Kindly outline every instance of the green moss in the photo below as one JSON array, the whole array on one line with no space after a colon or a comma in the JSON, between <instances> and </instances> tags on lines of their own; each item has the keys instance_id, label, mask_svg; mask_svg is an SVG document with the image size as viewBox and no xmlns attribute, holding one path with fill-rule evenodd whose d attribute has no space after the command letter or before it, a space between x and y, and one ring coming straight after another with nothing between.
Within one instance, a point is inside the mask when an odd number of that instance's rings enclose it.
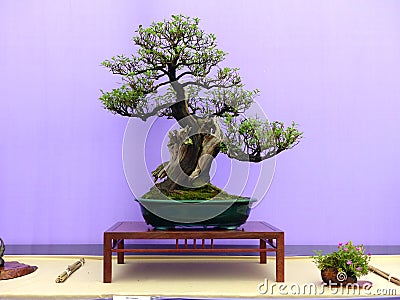
<instances>
[{"instance_id":1,"label":"green moss","mask_svg":"<svg viewBox=\"0 0 400 300\"><path fill-rule=\"evenodd\" d=\"M170 192L163 191L162 194L160 190L156 185L151 188L150 191L143 195L141 198L148 199L163 199L186 200L198 200L221 199L247 199L249 198L229 194L217 187L209 183L197 188L180 187Z\"/></svg>"}]
</instances>

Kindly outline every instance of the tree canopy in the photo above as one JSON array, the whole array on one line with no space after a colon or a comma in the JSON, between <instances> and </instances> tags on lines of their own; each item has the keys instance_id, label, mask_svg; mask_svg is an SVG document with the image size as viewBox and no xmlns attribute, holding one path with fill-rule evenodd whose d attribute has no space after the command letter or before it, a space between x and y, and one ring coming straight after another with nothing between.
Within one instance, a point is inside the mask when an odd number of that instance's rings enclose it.
<instances>
[{"instance_id":1,"label":"tree canopy","mask_svg":"<svg viewBox=\"0 0 400 300\"><path fill-rule=\"evenodd\" d=\"M164 110L170 106L172 101L177 101L172 97L161 97L157 92L161 87L178 83L183 88L190 86L197 86L205 89L220 88L226 88L240 85L241 81L236 68L221 68L217 65L224 60L226 53L216 47L216 37L212 34L207 34L198 27L199 19L187 17L180 15L173 15L172 19L161 22L153 22L147 29L140 25L132 42L138 47L137 52L129 57L122 55L113 56L110 60L105 60L102 64L114 74L122 76L123 84L118 88L103 94L101 99L106 108L117 114L132 117L138 117L144 120L162 111L164 115L172 116L172 113L168 113ZM198 105L191 100L190 105L192 115L198 111ZM217 72L211 76L209 74L217 67ZM230 109L225 108L224 112Z\"/></svg>"},{"instance_id":2,"label":"tree canopy","mask_svg":"<svg viewBox=\"0 0 400 300\"><path fill-rule=\"evenodd\" d=\"M237 68L221 67L227 53L217 48L216 37L212 34L205 33L199 26L200 19L174 14L170 19L159 22L154 22L147 28L140 25L132 39L137 51L130 56L118 55L101 63L113 73L121 77L122 84L108 92L102 92L101 100L105 108L116 114L129 117L136 117L145 121L150 117L155 115L175 119L184 128L200 127L199 122L207 118L220 118L225 137L216 147L215 153L222 152L235 159L258 162L273 156L296 145L302 137L302 133L297 130L295 123L285 129L283 122L271 122L254 117L246 117L245 113L250 107L259 93L259 90L245 90ZM201 147L204 140L194 141L194 146ZM189 130L187 134L189 139L194 133Z\"/></svg>"}]
</instances>

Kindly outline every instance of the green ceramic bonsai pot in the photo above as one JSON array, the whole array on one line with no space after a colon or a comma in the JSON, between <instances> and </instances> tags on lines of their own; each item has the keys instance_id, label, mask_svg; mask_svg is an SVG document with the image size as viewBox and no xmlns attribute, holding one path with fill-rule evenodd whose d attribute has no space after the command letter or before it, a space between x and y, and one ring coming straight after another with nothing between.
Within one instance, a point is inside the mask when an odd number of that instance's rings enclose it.
<instances>
[{"instance_id":1,"label":"green ceramic bonsai pot","mask_svg":"<svg viewBox=\"0 0 400 300\"><path fill-rule=\"evenodd\" d=\"M214 199L206 201L202 200L168 200L146 199L140 198L135 200L140 204L141 212L146 223L159 230L165 230L177 227L201 227L206 228L235 229L245 223L250 214L251 206L257 200L249 198L229 199Z\"/></svg>"}]
</instances>

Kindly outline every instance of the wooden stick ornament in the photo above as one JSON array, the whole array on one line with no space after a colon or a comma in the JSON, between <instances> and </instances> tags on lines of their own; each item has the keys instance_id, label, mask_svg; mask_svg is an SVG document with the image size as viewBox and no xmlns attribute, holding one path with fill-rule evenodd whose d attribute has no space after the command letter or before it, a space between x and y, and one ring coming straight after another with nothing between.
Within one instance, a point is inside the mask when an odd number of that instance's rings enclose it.
<instances>
[{"instance_id":1,"label":"wooden stick ornament","mask_svg":"<svg viewBox=\"0 0 400 300\"><path fill-rule=\"evenodd\" d=\"M370 271L388 280L388 281L400 286L400 279L396 278L385 272L372 266L370 266L368 267L369 271Z\"/></svg>"},{"instance_id":2,"label":"wooden stick ornament","mask_svg":"<svg viewBox=\"0 0 400 300\"><path fill-rule=\"evenodd\" d=\"M71 265L69 265L65 271L59 275L55 281L56 283L60 283L64 282L77 270L84 265L85 261L84 257L79 260Z\"/></svg>"}]
</instances>

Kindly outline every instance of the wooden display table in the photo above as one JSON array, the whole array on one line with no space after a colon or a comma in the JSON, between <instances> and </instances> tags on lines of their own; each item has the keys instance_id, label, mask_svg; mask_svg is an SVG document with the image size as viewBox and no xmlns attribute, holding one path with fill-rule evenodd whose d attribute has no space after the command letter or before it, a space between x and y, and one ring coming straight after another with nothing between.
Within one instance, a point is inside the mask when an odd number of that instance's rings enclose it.
<instances>
[{"instance_id":1,"label":"wooden display table","mask_svg":"<svg viewBox=\"0 0 400 300\"><path fill-rule=\"evenodd\" d=\"M256 252L260 253L260 263L265 264L267 259L266 252L276 252L276 282L284 282L284 232L265 222L248 222L241 226L236 230L190 228L167 230L155 230L148 226L142 222L118 222L104 232L103 280L104 284L112 282L112 253L116 251L118 264L124 264L124 252L141 253L172 253L199 252L207 254L218 252ZM135 240L152 240L156 239L163 240L171 239L175 240L175 247L167 249L124 249L124 239ZM241 249L233 248L215 248L214 241L218 239L256 239L260 241L260 247L255 249L245 245ZM179 246L179 240L183 240L184 244ZM194 240L189 245L188 240ZM205 242L210 239L209 243Z\"/></svg>"}]
</instances>

